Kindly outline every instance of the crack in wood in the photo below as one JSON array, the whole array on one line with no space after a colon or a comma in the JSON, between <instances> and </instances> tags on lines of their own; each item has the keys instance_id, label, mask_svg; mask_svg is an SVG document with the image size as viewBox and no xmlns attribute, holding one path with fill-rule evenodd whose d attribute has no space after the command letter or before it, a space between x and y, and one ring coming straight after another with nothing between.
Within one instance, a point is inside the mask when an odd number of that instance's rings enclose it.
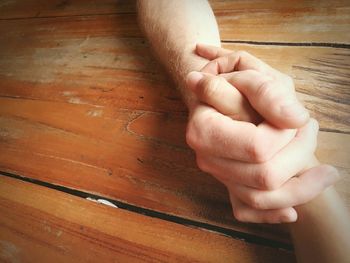
<instances>
[{"instance_id":1,"label":"crack in wood","mask_svg":"<svg viewBox=\"0 0 350 263\"><path fill-rule=\"evenodd\" d=\"M0 171L0 176L5 176L31 183L39 185L52 189L66 193L72 195L83 198L103 199L117 206L118 208L128 210L128 211L163 220L168 221L182 225L190 227L199 228L205 230L210 231L227 236L232 238L242 240L250 243L276 248L283 249L289 251L293 251L293 247L291 244L273 240L251 234L237 231L235 230L222 227L177 216L160 212L145 208L140 207L126 203L121 201L108 198L101 196L97 194L93 194L74 189L68 188L63 186L52 184L42 181L6 172Z\"/></svg>"}]
</instances>

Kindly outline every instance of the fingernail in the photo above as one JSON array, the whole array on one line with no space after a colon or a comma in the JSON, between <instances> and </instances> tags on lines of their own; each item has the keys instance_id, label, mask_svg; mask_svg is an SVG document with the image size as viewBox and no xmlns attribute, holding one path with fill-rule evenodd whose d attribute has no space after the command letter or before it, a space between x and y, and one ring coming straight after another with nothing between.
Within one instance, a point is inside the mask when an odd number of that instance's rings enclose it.
<instances>
[{"instance_id":1,"label":"fingernail","mask_svg":"<svg viewBox=\"0 0 350 263\"><path fill-rule=\"evenodd\" d=\"M204 77L202 73L195 71L190 72L187 76L187 83L188 87L192 90L194 90L199 81Z\"/></svg>"},{"instance_id":2,"label":"fingernail","mask_svg":"<svg viewBox=\"0 0 350 263\"><path fill-rule=\"evenodd\" d=\"M293 102L295 103L288 104L284 106L281 107L281 111L284 116L287 117L298 117L306 115L305 116L305 117L309 114L307 110L298 102Z\"/></svg>"}]
</instances>

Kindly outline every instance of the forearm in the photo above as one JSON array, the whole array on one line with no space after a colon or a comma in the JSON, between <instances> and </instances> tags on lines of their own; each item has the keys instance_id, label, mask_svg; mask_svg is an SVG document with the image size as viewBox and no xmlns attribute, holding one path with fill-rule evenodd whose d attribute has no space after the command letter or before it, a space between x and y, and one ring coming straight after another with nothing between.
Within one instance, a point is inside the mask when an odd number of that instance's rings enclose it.
<instances>
[{"instance_id":1,"label":"forearm","mask_svg":"<svg viewBox=\"0 0 350 263\"><path fill-rule=\"evenodd\" d=\"M174 80L180 89L189 108L193 102L190 91L186 89L185 80L188 73L194 70L198 71L207 64L208 60L201 58L194 53L197 42L216 46L220 46L220 39L215 18L207 1L200 0L194 1L180 0L176 1L158 0L138 0L138 9L140 25L148 39L155 54ZM299 221L291 226L291 230L297 253L300 262L317 262L319 256L319 262L330 262L334 258L333 262L342 262L336 259L344 259L346 255L346 246L349 246L349 237L347 213L342 206L337 206L341 203L333 192L329 190L310 203L297 208L299 213Z\"/></svg>"},{"instance_id":2,"label":"forearm","mask_svg":"<svg viewBox=\"0 0 350 263\"><path fill-rule=\"evenodd\" d=\"M141 27L148 39L155 54L180 89L186 103L189 107L192 103L191 93L186 89L185 80L188 73L194 70L198 71L209 61L194 54L196 43L203 43L220 46L220 39L217 24L211 8L207 1L203 0L192 1L180 0L175 1L161 0L138 0L138 7L139 21Z\"/></svg>"},{"instance_id":3,"label":"forearm","mask_svg":"<svg viewBox=\"0 0 350 263\"><path fill-rule=\"evenodd\" d=\"M350 262L350 219L349 214L345 206L333 188L328 188L326 191L309 203L296 208L298 215L298 221L290 225L291 232L298 262L316 262L321 263L340 262Z\"/></svg>"}]
</instances>

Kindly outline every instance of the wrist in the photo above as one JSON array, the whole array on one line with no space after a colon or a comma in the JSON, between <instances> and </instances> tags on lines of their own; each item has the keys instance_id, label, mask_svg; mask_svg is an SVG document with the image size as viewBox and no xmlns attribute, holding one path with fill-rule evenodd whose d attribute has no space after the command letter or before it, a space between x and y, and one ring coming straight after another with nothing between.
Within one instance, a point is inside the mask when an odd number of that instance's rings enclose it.
<instances>
[{"instance_id":1,"label":"wrist","mask_svg":"<svg viewBox=\"0 0 350 263\"><path fill-rule=\"evenodd\" d=\"M188 44L183 50L174 63L172 63L172 68L169 69L170 73L171 73L174 80L181 93L185 103L189 110L192 111L198 104L198 100L194 93L187 87L187 76L190 72L195 71L199 71L210 61L197 55L195 51L195 44Z\"/></svg>"}]
</instances>

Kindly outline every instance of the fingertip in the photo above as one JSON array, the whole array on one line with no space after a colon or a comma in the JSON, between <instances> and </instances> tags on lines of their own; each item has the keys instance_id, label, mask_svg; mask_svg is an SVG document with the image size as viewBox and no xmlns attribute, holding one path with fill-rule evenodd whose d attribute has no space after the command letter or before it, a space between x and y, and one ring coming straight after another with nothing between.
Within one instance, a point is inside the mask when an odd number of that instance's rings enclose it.
<instances>
[{"instance_id":1,"label":"fingertip","mask_svg":"<svg viewBox=\"0 0 350 263\"><path fill-rule=\"evenodd\" d=\"M296 210L293 208L288 208L287 210L286 208L280 217L280 222L283 223L292 223L297 221L298 216Z\"/></svg>"},{"instance_id":2,"label":"fingertip","mask_svg":"<svg viewBox=\"0 0 350 263\"><path fill-rule=\"evenodd\" d=\"M281 112L280 110L281 116L281 120L286 123L287 127L282 127L285 128L299 128L306 124L309 119L310 119L310 115L308 111L300 102L297 101L292 103L281 106Z\"/></svg>"},{"instance_id":3,"label":"fingertip","mask_svg":"<svg viewBox=\"0 0 350 263\"><path fill-rule=\"evenodd\" d=\"M200 82L199 81L205 76L201 73L196 71L189 72L186 78L186 81L187 85L191 90L195 90L196 85Z\"/></svg>"},{"instance_id":4,"label":"fingertip","mask_svg":"<svg viewBox=\"0 0 350 263\"><path fill-rule=\"evenodd\" d=\"M299 128L303 126L309 121L310 117L309 111L304 108L305 109L304 113L297 116L296 119L296 123L295 128Z\"/></svg>"},{"instance_id":5,"label":"fingertip","mask_svg":"<svg viewBox=\"0 0 350 263\"><path fill-rule=\"evenodd\" d=\"M302 117L307 114L307 111L303 105L298 101L292 101L281 106L281 111L284 116L288 118L288 117L292 117L293 118L301 116Z\"/></svg>"}]
</instances>

